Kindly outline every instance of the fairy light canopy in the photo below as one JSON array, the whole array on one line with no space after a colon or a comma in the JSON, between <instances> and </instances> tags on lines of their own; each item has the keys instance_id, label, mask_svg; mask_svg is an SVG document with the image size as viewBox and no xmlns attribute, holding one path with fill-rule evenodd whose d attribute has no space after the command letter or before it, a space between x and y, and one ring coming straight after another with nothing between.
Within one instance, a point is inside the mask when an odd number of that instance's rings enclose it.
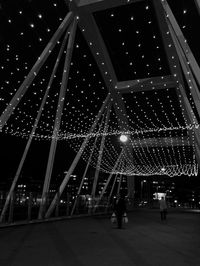
<instances>
[{"instance_id":1,"label":"fairy light canopy","mask_svg":"<svg viewBox=\"0 0 200 266\"><path fill-rule=\"evenodd\" d=\"M92 11L92 18L99 29L108 57L100 51L94 42L93 32L88 32L86 18L76 16L78 23L69 73L69 77L60 128L58 136L59 140L65 140L67 144L77 151L92 125L99 110L107 95L111 93L111 104L105 110L98 124L90 138L88 145L83 154L83 158L87 161L92 150L93 154L91 164L95 167L98 160L102 136L106 136L100 171L111 172L120 153L123 148L117 139L120 134L127 130L130 137L122 157L122 162L116 172L134 175L168 174L172 176L179 174L197 174L197 165L195 157L195 147L194 132L198 125L194 119L192 124L188 122L184 109L182 99L178 97L178 74L176 77L176 64L174 64L175 73L171 73L170 68L158 23L153 2L148 0L142 1L124 1L123 6L114 6L110 8ZM0 3L1 21L1 28L2 55L0 60L1 82L0 90L1 114L5 109L52 36L69 11L65 1L27 1L23 0L17 3L10 1ZM3 134L9 134L28 139L32 129L43 98L45 94L52 71L64 39L64 34L57 43L46 62L39 72L2 130ZM34 137L38 140L51 140L62 77L66 52L65 48L46 100ZM191 35L197 16L195 5L192 1L181 1L176 5L170 0L169 3L179 18L179 22L186 37ZM82 14L87 11L89 2L92 6L94 1L67 1L70 9L75 2L75 12L78 5L82 5ZM115 92L122 101L124 108L115 100L108 86ZM190 40L194 52L198 57L197 44ZM191 105L195 115L196 110L192 99L188 93ZM105 121L109 113L109 122ZM192 22L189 17L195 18ZM100 6L104 1L99 1ZM167 44L170 48L172 43Z\"/></svg>"}]
</instances>

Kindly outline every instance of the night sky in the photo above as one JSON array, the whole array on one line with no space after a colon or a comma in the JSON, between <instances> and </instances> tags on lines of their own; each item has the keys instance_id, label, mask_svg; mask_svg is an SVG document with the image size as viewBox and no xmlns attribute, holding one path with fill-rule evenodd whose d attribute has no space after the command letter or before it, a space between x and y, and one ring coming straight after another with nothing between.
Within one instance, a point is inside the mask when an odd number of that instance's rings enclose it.
<instances>
[{"instance_id":1,"label":"night sky","mask_svg":"<svg viewBox=\"0 0 200 266\"><path fill-rule=\"evenodd\" d=\"M64 0L0 0L0 42L1 46L0 59L0 109L2 113L46 46L56 30L68 12L68 8ZM151 0L145 0L138 3L93 13L93 15L107 47L118 81L132 80L169 75L170 71L157 22ZM66 171L70 165L84 138L91 126L108 93L106 86L94 58L79 27L76 33L62 118L59 134L59 138L53 174L54 178ZM140 138L183 137L188 135L186 129L187 124L182 111L182 106L178 99L174 88L165 90L158 90L124 94L123 99L126 109L129 126L133 133L134 138ZM11 180L15 173L44 95L64 37L64 34L32 83L3 130L0 141L1 149L1 181ZM56 110L65 57L63 53L37 128L34 140L22 171L21 178L41 180L45 173ZM150 170L142 169L142 165L149 161L149 166L158 163L159 166L173 164L193 164L193 146L186 148L172 148L142 149L136 148L134 152L134 161L130 163L129 170L144 173ZM199 24L199 17L194 0L167 0L197 61L200 61L200 42L196 31ZM119 153L120 147L117 133L106 138L106 146L103 158L102 171L109 172L112 168ZM109 124L107 132L112 133L119 130L115 111L111 108ZM81 172L84 162L89 159L89 155L95 140L92 137L78 168L77 173ZM90 165L95 167L98 154L97 149L102 143L97 139L97 147ZM103 132L106 114L103 114L102 118L95 133ZM189 99L194 112L196 112L193 101ZM154 162L156 158L161 158L159 162ZM166 128L172 128L172 130L162 131ZM138 169L134 170L134 165L138 165ZM125 166L121 166L122 170L126 171Z\"/></svg>"}]
</instances>

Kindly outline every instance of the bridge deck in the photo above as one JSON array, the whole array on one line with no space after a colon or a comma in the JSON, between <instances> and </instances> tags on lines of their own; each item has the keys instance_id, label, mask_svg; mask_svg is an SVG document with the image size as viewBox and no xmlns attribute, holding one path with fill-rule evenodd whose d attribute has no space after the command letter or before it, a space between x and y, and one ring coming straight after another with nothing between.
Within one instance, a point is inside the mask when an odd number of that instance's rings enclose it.
<instances>
[{"instance_id":1,"label":"bridge deck","mask_svg":"<svg viewBox=\"0 0 200 266\"><path fill-rule=\"evenodd\" d=\"M33 266L60 266L64 265L71 266L131 266L137 265L146 266L165 266L170 265L183 266L188 265L195 266L200 265L200 214L197 213L169 212L167 222L160 222L158 210L137 210L129 214L129 222L124 229L117 229L111 225L108 217L99 217L75 219L13 227L0 228L0 265L3 266Z\"/></svg>"}]
</instances>

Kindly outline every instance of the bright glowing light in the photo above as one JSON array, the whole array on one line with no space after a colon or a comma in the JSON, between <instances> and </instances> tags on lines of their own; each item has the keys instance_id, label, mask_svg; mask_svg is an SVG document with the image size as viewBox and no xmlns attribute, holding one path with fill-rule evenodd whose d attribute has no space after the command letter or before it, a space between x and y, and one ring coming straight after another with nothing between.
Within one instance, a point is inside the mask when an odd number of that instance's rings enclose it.
<instances>
[{"instance_id":1,"label":"bright glowing light","mask_svg":"<svg viewBox=\"0 0 200 266\"><path fill-rule=\"evenodd\" d=\"M120 137L120 141L123 142L127 142L128 138L126 135L121 135Z\"/></svg>"}]
</instances>

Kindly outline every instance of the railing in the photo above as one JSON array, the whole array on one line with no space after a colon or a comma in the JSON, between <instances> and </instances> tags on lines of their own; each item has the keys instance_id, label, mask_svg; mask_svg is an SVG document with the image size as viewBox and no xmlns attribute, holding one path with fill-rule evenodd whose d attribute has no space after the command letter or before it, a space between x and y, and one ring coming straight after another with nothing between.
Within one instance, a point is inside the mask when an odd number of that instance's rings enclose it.
<instances>
[{"instance_id":1,"label":"railing","mask_svg":"<svg viewBox=\"0 0 200 266\"><path fill-rule=\"evenodd\" d=\"M113 210L113 200L108 197L104 197L99 200L99 198L92 198L91 196L87 195L72 196L68 194L62 195L62 197L58 197L54 211L49 219L45 219L43 215L43 219L38 219L38 216L41 203L41 196L36 193L28 192L30 193L23 193L23 195L19 195L19 193L12 193L9 204L4 216L1 216L2 219L0 223L0 227L10 226L14 225L34 223L53 220L80 217L86 216L103 215L110 215ZM158 202L153 200L148 202L140 199L135 199L135 200L127 198L127 209L130 211L136 208L141 208L139 209L148 208L159 208ZM190 209L199 211L200 207L199 202L197 205L185 204L175 206L168 204L170 209L179 208ZM6 193L0 193L0 214L2 214L3 207L6 201ZM46 197L47 199L45 203L44 209L46 212L54 196L50 193Z\"/></svg>"},{"instance_id":2,"label":"railing","mask_svg":"<svg viewBox=\"0 0 200 266\"><path fill-rule=\"evenodd\" d=\"M8 207L1 221L0 226L4 226L25 223L30 223L60 218L68 218L84 216L100 214L109 214L112 210L112 204L109 198L102 198L100 202L97 198L93 199L89 196L80 195L72 197L68 194L59 198L58 197L54 211L49 219L41 218L43 219L38 219L39 210L41 203L41 197L34 193L30 192L22 195L24 196L14 193L12 195ZM50 192L46 197L47 199L45 203L44 210L46 211L50 205L53 198L53 196ZM6 199L6 195L2 196L1 194L0 201L0 213L1 215Z\"/></svg>"}]
</instances>

